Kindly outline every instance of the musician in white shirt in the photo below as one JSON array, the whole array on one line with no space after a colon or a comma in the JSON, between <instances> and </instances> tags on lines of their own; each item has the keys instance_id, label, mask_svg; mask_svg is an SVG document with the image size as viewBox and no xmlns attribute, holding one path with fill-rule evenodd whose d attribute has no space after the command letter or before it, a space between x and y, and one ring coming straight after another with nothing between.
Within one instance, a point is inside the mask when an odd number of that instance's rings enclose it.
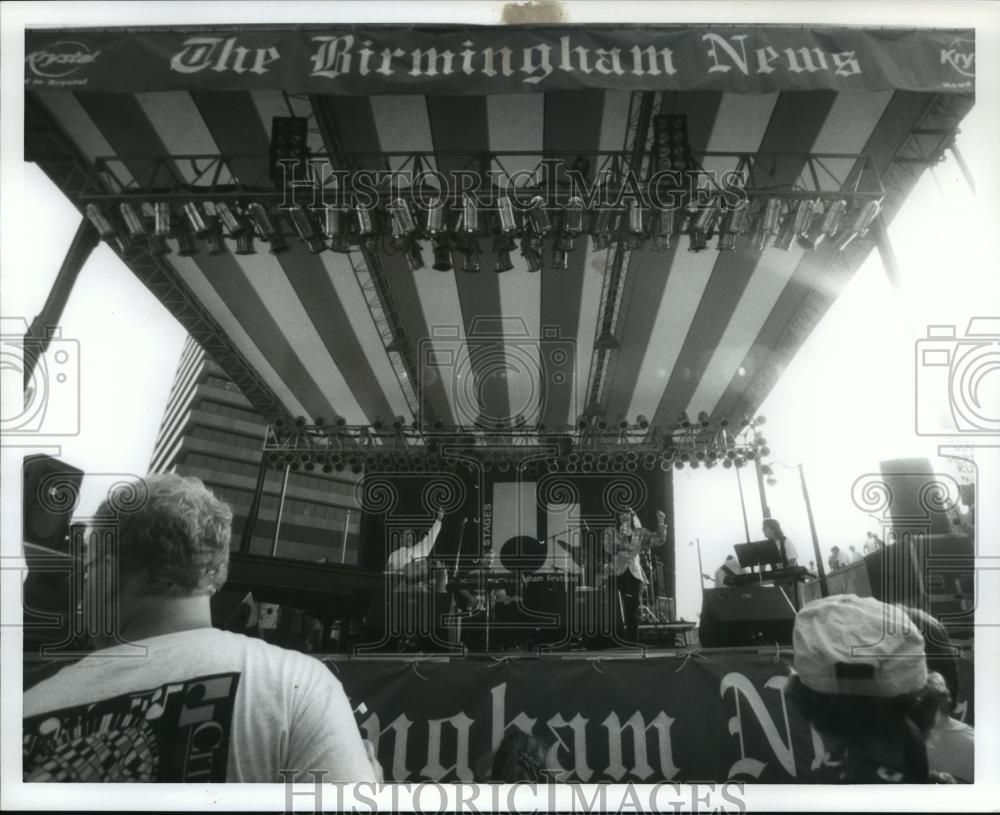
<instances>
[{"instance_id":1,"label":"musician in white shirt","mask_svg":"<svg viewBox=\"0 0 1000 815\"><path fill-rule=\"evenodd\" d=\"M438 509L435 520L429 531L414 545L411 530L404 534L401 545L389 555L385 570L387 574L406 576L409 580L401 582L397 590L401 590L408 583L421 584L420 577L422 573L425 583L427 575L427 560L434 546L442 527L444 515L443 510Z\"/></svg>"},{"instance_id":2,"label":"musician in white shirt","mask_svg":"<svg viewBox=\"0 0 1000 815\"><path fill-rule=\"evenodd\" d=\"M629 642L637 642L640 598L642 587L647 581L640 562L640 551L645 544L657 549L666 543L665 513L657 511L658 528L655 533L644 529L636 514L630 510L620 513L618 527L605 529L603 540L605 552L613 556L613 568L615 579L615 590L618 600L618 613L614 617L624 625L624 634Z\"/></svg>"}]
</instances>

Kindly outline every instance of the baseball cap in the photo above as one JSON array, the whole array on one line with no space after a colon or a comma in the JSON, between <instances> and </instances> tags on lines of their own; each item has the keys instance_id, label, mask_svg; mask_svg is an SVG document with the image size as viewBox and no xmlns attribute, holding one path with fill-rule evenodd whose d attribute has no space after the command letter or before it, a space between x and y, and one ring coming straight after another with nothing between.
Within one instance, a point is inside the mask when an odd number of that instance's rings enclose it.
<instances>
[{"instance_id":1,"label":"baseball cap","mask_svg":"<svg viewBox=\"0 0 1000 815\"><path fill-rule=\"evenodd\" d=\"M903 610L869 597L842 594L816 600L804 606L796 616L793 635L794 669L805 686L819 693L891 697L918 690L927 683L927 674L923 637Z\"/></svg>"}]
</instances>

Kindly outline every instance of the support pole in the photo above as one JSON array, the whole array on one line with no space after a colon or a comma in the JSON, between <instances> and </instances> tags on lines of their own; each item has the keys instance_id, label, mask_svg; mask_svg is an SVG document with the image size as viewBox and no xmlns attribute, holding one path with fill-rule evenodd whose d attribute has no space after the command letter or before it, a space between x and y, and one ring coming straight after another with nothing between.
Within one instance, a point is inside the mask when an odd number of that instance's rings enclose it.
<instances>
[{"instance_id":1,"label":"support pole","mask_svg":"<svg viewBox=\"0 0 1000 815\"><path fill-rule=\"evenodd\" d=\"M762 512L762 518L766 519L771 518L771 512L767 503L766 499L764 479L760 459L759 457L755 457L754 460L756 476L757 481Z\"/></svg>"},{"instance_id":2,"label":"support pole","mask_svg":"<svg viewBox=\"0 0 1000 815\"><path fill-rule=\"evenodd\" d=\"M804 469L802 464L797 464L800 477L800 482L808 518L820 584L821 596L825 597L829 596L829 589L824 565L822 557L809 495L804 474Z\"/></svg>"},{"instance_id":3,"label":"support pole","mask_svg":"<svg viewBox=\"0 0 1000 815\"><path fill-rule=\"evenodd\" d=\"M750 537L746 507L739 467L733 467L736 474L739 491L740 501L745 532L746 542L751 543Z\"/></svg>"},{"instance_id":4,"label":"support pole","mask_svg":"<svg viewBox=\"0 0 1000 815\"><path fill-rule=\"evenodd\" d=\"M28 387L39 358L45 353L52 336L52 329L59 324L64 309L79 274L93 250L99 242L97 231L87 219L83 218L76 232L42 309L32 322L25 340L32 340L33 354L25 354L24 365L24 387Z\"/></svg>"},{"instance_id":5,"label":"support pole","mask_svg":"<svg viewBox=\"0 0 1000 815\"><path fill-rule=\"evenodd\" d=\"M961 171L971 191L975 194L976 190L975 180L956 143L953 140L949 147L958 164Z\"/></svg>"},{"instance_id":6,"label":"support pole","mask_svg":"<svg viewBox=\"0 0 1000 815\"><path fill-rule=\"evenodd\" d=\"M262 450L257 480L248 515L244 524L243 533L239 550L243 554L249 554L262 499L268 469L266 453Z\"/></svg>"},{"instance_id":7,"label":"support pole","mask_svg":"<svg viewBox=\"0 0 1000 815\"><path fill-rule=\"evenodd\" d=\"M277 511L274 534L272 545L271 556L276 558L278 546L283 511L283 507L286 495L290 469L290 465L285 464L284 475L282 485Z\"/></svg>"},{"instance_id":8,"label":"support pole","mask_svg":"<svg viewBox=\"0 0 1000 815\"><path fill-rule=\"evenodd\" d=\"M346 558L346 550L349 526L351 518L351 510L348 508L341 543L340 563L344 565Z\"/></svg>"}]
</instances>

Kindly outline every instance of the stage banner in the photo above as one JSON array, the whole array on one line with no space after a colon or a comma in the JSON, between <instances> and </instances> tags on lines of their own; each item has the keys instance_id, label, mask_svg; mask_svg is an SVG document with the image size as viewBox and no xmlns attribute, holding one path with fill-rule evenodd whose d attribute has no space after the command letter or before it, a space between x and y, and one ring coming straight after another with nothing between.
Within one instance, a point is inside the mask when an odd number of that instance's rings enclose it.
<instances>
[{"instance_id":1,"label":"stage banner","mask_svg":"<svg viewBox=\"0 0 1000 815\"><path fill-rule=\"evenodd\" d=\"M782 26L724 26L690 27L645 25L549 27L385 27L373 25L299 28L257 27L137 31L31 30L26 33L25 80L26 89L67 88L80 91L141 92L172 90L207 91L281 89L291 93L330 94L487 94L592 88L629 91L699 90L738 93L770 93L786 90L973 92L975 79L974 30L822 28Z\"/></svg>"},{"instance_id":2,"label":"stage banner","mask_svg":"<svg viewBox=\"0 0 1000 815\"><path fill-rule=\"evenodd\" d=\"M821 744L783 693L791 656L727 651L705 651L684 655L654 656L635 659L508 659L439 661L339 660L327 663L343 684L354 708L364 703L366 712L358 717L363 736L373 743L388 782L485 780L491 754L510 727L521 728L550 745L548 766L561 769L555 780L584 783L722 782L728 780L763 783L804 783L821 754ZM963 660L959 665L961 689L957 715L972 724L973 664Z\"/></svg>"}]
</instances>

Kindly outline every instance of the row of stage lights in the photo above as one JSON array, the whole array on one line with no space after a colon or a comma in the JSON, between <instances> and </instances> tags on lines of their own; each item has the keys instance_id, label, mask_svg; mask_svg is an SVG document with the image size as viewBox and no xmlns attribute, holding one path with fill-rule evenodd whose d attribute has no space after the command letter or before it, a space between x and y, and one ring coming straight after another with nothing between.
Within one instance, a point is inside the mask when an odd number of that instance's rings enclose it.
<instances>
[{"instance_id":1,"label":"row of stage lights","mask_svg":"<svg viewBox=\"0 0 1000 815\"><path fill-rule=\"evenodd\" d=\"M752 434L752 439L738 440L721 421L711 431L707 413L701 412L697 423L679 424L680 434L664 436L652 450L650 444L635 445L641 449L622 449L622 445L589 448L577 445L570 434L543 435L540 440L556 452L541 455L528 447L474 450L476 437L464 432L448 432L457 448L465 447L463 454L443 453L440 446L448 439L430 435L421 446L381 447L357 447L345 450L314 447L303 452L301 446L316 445L316 437L295 435L307 429L304 419L297 420L294 428L277 440L286 447L266 453L268 465L281 468L288 467L295 471L361 474L365 472L439 472L479 466L488 471L495 468L499 471L545 467L549 472L615 472L659 469L740 468L769 456L771 451L759 428L766 422L763 416L745 420L740 424ZM392 425L401 433L408 425L399 416ZM620 430L640 426L643 416L634 423L620 422ZM770 465L761 463L762 474L774 479ZM331 427L349 431L342 419L338 418ZM370 435L378 427L358 429L360 435ZM284 424L275 424L279 434Z\"/></svg>"},{"instance_id":2,"label":"row of stage lights","mask_svg":"<svg viewBox=\"0 0 1000 815\"><path fill-rule=\"evenodd\" d=\"M375 453L352 455L315 453L269 452L267 461L270 466L282 469L288 466L293 472L352 473L412 472L423 473L456 472L462 469L504 472L537 468L550 472L591 473L651 471L659 467L661 471L704 468L711 469L718 465L727 468L743 468L759 454L752 448L729 449L723 455L714 450L699 450L692 452L640 453L636 451L613 453L574 452L566 456L539 459L487 458L471 461L438 455ZM768 473L770 466L762 465Z\"/></svg>"},{"instance_id":3,"label":"row of stage lights","mask_svg":"<svg viewBox=\"0 0 1000 815\"><path fill-rule=\"evenodd\" d=\"M810 250L830 240L840 251L867 234L881 206L872 199L853 209L846 199L754 197L729 208L720 195L710 206L691 208L645 208L635 200L623 211L604 208L588 211L579 197L571 197L565 207L550 208L541 196L534 196L522 215L508 196L499 196L493 206L483 209L472 196L465 195L458 213L451 213L447 199L436 198L420 223L407 199L395 199L384 208L327 206L317 213L304 207L273 210L261 203L187 202L177 211L169 201L140 205L123 201L112 214L95 203L86 204L85 214L103 239L121 246L143 242L154 254L165 255L172 251L167 239L175 239L179 256L197 255L202 240L209 255L228 251L224 236L234 241L236 255L255 254L254 239L267 241L272 255L289 249L282 220L288 217L298 237L314 255L327 250L346 253L359 246L375 248L381 239L388 252L403 252L411 272L426 268L421 241L431 241L434 271L449 272L456 267L454 252L462 255L461 268L469 274L482 271L481 236L493 236L494 272L513 270L511 252L518 248L531 273L545 268L546 240L550 245L551 269L565 269L581 235L589 234L595 249L604 249L621 240L632 251L648 243L657 251L671 250L682 234L688 234L688 252L703 252L717 235L716 250L733 251L741 239L760 251L770 246L788 251L794 243Z\"/></svg>"}]
</instances>

